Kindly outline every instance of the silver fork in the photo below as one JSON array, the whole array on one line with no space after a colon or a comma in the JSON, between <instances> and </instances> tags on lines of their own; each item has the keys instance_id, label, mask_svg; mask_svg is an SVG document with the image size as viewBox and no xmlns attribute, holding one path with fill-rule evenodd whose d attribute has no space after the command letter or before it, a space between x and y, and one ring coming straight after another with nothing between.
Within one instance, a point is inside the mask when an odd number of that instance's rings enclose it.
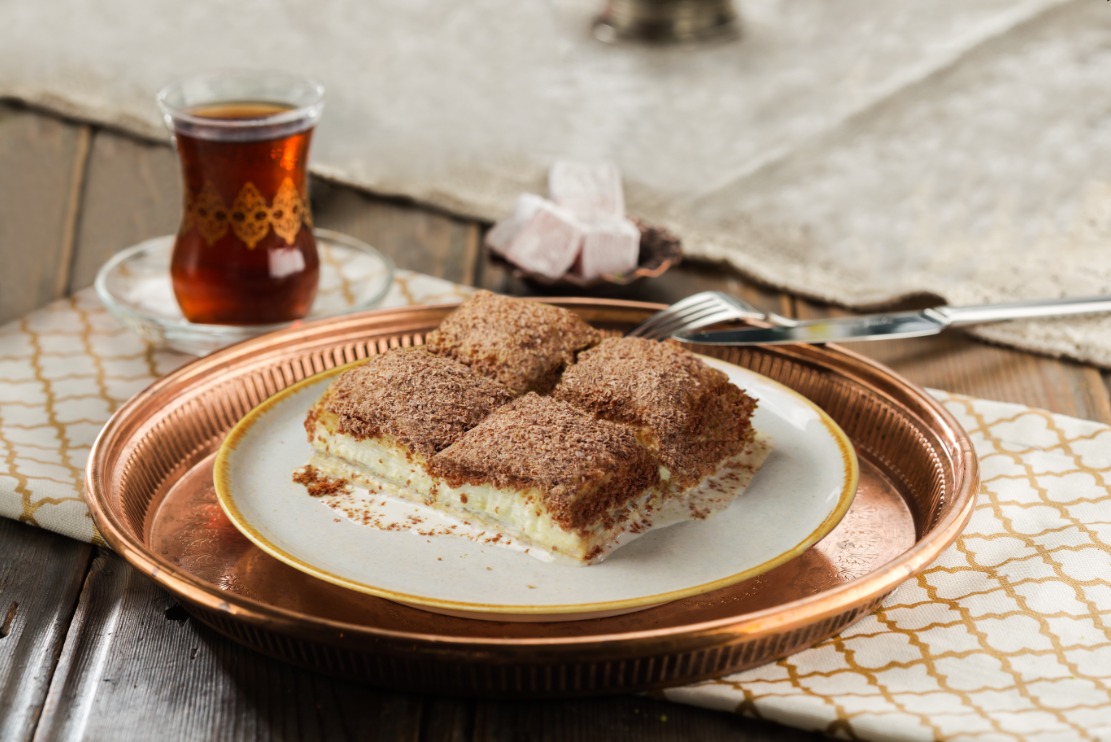
<instances>
[{"instance_id":1,"label":"silver fork","mask_svg":"<svg viewBox=\"0 0 1111 742\"><path fill-rule=\"evenodd\" d=\"M723 322L735 320L759 320L782 326L790 326L796 322L792 319L775 314L763 312L746 302L721 291L708 291L695 294L677 302L651 316L644 322L629 332L626 336L662 340L680 332L687 332Z\"/></svg>"}]
</instances>

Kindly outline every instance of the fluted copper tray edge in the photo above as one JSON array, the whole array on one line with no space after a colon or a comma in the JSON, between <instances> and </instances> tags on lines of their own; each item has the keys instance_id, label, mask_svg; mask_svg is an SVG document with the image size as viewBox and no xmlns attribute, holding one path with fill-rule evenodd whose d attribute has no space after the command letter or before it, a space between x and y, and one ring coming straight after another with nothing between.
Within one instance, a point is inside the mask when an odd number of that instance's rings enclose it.
<instances>
[{"instance_id":1,"label":"fluted copper tray edge","mask_svg":"<svg viewBox=\"0 0 1111 742\"><path fill-rule=\"evenodd\" d=\"M436 306L377 311L304 325L250 341L192 363L155 384L125 404L108 423L92 448L86 479L94 519L108 543L128 561L209 619L223 616L235 622L321 644L391 653L418 642L426 651L448 656L458 653L492 662L541 661L558 662L572 647L579 662L598 657L634 656L646 652L688 651L729 645L740 637L747 641L793 632L869 608L908 577L922 570L958 535L971 513L979 473L971 444L952 416L921 390L877 364L841 348L798 347L790 351L798 358L824 365L835 359L847 374L880 385L889 395L901 395L915 402L918 411L943 431L957 486L937 523L921 526L928 532L892 566L820 595L741 616L671 629L579 637L524 639L475 639L388 631L368 632L365 627L308 617L217 590L152 553L108 505L105 482L99 476L122 424L167 389L188 381L209 379L212 368L237 364L237 368L265 366L271 356L299 338L333 335L340 336L350 327L369 333L388 329L396 334L424 329L448 308ZM657 305L634 302L567 299L554 302L582 311L599 310L629 314L628 322L657 309ZM651 681L630 687L653 687Z\"/></svg>"}]
</instances>

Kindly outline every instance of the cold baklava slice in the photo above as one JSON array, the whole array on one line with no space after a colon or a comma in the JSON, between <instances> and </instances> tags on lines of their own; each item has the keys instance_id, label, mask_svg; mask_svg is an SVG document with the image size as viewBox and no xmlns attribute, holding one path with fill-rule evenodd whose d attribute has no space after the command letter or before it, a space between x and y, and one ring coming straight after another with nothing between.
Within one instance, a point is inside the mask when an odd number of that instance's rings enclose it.
<instances>
[{"instance_id":1,"label":"cold baklava slice","mask_svg":"<svg viewBox=\"0 0 1111 742\"><path fill-rule=\"evenodd\" d=\"M333 381L305 418L305 427L316 454L310 464L326 474L377 489L384 485L416 499L424 499L435 482L428 472L428 461L438 452L446 448L513 396L501 385L452 360L421 349L397 349L369 359L366 363L346 370Z\"/></svg>"},{"instance_id":2,"label":"cold baklava slice","mask_svg":"<svg viewBox=\"0 0 1111 742\"><path fill-rule=\"evenodd\" d=\"M431 352L451 358L500 383L518 395L531 391L543 394L550 392L558 380L563 368L575 361L577 353L596 344L600 338L600 334L574 313L564 309L534 301L512 298L481 290L470 298L442 322L439 328L428 335L426 345Z\"/></svg>"},{"instance_id":3,"label":"cold baklava slice","mask_svg":"<svg viewBox=\"0 0 1111 742\"><path fill-rule=\"evenodd\" d=\"M674 490L689 489L727 464L753 473L768 453L767 441L751 427L757 401L729 381L728 376L672 342L661 343L637 338L609 338L582 354L577 363L565 370L553 396L574 405L602 419L634 426L645 445L655 452L664 468L663 475Z\"/></svg>"},{"instance_id":4,"label":"cold baklava slice","mask_svg":"<svg viewBox=\"0 0 1111 742\"><path fill-rule=\"evenodd\" d=\"M497 410L432 459L432 470L442 480L436 498L439 506L531 545L585 564L598 560L619 544L622 535L645 530L660 493L658 467L654 457L638 442L635 432L630 427L600 420L567 403L530 393Z\"/></svg>"}]
</instances>

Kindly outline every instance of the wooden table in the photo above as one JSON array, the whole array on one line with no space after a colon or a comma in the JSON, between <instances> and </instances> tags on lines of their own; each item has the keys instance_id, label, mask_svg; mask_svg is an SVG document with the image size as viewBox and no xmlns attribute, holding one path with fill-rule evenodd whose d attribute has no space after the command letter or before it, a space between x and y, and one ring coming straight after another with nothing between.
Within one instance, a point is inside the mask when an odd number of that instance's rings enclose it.
<instances>
[{"instance_id":1,"label":"wooden table","mask_svg":"<svg viewBox=\"0 0 1111 742\"><path fill-rule=\"evenodd\" d=\"M167 595L110 552L12 521L0 519L0 739L179 739L284 738L456 740L675 739L720 740L813 739L814 735L641 695L558 702L506 702L437 697L373 688L304 671L252 653L198 625ZM90 284L98 267L117 249L176 229L181 207L177 162L168 146L148 144L114 132L0 102L0 323ZM855 349L886 364L917 383L982 397L1023 403L1074 416L1111 423L1109 377L1094 367L987 346L954 332L937 338L858 344ZM369 241L404 267L462 283L518 295L531 289L486 263L481 252L482 224L316 181L313 194L316 223ZM729 269L689 263L657 280L608 295L667 303L707 288L724 289L781 314L808 317L838 313L749 283Z\"/></svg>"}]
</instances>

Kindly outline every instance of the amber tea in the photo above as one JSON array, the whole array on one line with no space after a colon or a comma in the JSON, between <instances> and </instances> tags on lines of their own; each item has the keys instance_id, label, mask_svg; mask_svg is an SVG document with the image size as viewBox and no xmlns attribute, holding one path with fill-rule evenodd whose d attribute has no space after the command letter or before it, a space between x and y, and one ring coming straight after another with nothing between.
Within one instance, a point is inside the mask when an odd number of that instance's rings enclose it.
<instances>
[{"instance_id":1,"label":"amber tea","mask_svg":"<svg viewBox=\"0 0 1111 742\"><path fill-rule=\"evenodd\" d=\"M294 101L254 99L179 101L176 107L165 102L167 90L159 97L174 133L183 174L184 211L171 262L171 278L178 302L187 320L203 323L244 324L278 323L306 316L316 293L319 265L308 197L307 161L313 126L319 114L319 101L312 111ZM214 77L209 84L227 81Z\"/></svg>"}]
</instances>

